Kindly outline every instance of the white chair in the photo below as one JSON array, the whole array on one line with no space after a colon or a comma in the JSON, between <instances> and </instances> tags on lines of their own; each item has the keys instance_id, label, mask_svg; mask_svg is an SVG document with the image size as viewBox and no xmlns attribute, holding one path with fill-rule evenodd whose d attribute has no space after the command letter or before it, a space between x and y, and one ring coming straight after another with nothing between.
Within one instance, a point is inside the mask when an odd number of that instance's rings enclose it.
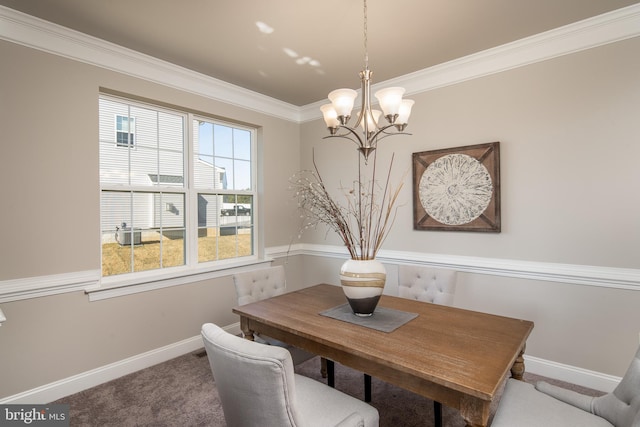
<instances>
[{"instance_id":1,"label":"white chair","mask_svg":"<svg viewBox=\"0 0 640 427\"><path fill-rule=\"evenodd\" d=\"M285 271L283 266L274 266L241 273L237 273L233 275L234 284L236 289L238 305L243 305L255 302L285 293L286 289L286 280Z\"/></svg>"},{"instance_id":2,"label":"white chair","mask_svg":"<svg viewBox=\"0 0 640 427\"><path fill-rule=\"evenodd\" d=\"M400 265L398 268L398 294L400 297L438 304L451 306L453 303L456 285L457 276L457 272L453 270L441 268L418 266Z\"/></svg>"},{"instance_id":3,"label":"white chair","mask_svg":"<svg viewBox=\"0 0 640 427\"><path fill-rule=\"evenodd\" d=\"M202 326L202 336L222 405L226 424L230 427L300 426L317 427L340 426L375 427L379 426L379 415L377 409L357 399L309 378L295 374L290 353L284 348L259 344L228 333L216 325L209 323Z\"/></svg>"},{"instance_id":4,"label":"white chair","mask_svg":"<svg viewBox=\"0 0 640 427\"><path fill-rule=\"evenodd\" d=\"M444 305L453 305L457 276L457 272L453 270L440 268L420 266L398 265L398 296L404 298ZM438 402L434 401L434 410L435 426L440 427L442 424L442 405ZM371 402L371 377L365 373L365 402Z\"/></svg>"},{"instance_id":5,"label":"white chair","mask_svg":"<svg viewBox=\"0 0 640 427\"><path fill-rule=\"evenodd\" d=\"M286 278L284 266L274 266L241 273L237 273L233 275L233 279L236 291L238 305L243 305L280 295L286 292ZM288 349L291 353L294 365L297 365L316 356L316 355L267 336L255 334L254 339L260 343L279 346ZM321 360L321 373L323 377L327 377L327 362L323 357ZM330 385L333 385L333 378L330 376Z\"/></svg>"},{"instance_id":6,"label":"white chair","mask_svg":"<svg viewBox=\"0 0 640 427\"><path fill-rule=\"evenodd\" d=\"M613 392L599 397L589 396L541 381L534 385L513 379L507 381L491 427L536 427L540 426L549 427L640 427L640 348L638 348L634 358L623 378Z\"/></svg>"}]
</instances>

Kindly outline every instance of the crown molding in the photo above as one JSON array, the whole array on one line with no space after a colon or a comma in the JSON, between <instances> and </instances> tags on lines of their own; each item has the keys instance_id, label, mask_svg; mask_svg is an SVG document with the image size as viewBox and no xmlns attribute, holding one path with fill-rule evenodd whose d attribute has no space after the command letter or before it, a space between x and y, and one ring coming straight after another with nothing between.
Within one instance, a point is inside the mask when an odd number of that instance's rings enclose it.
<instances>
[{"instance_id":1,"label":"crown molding","mask_svg":"<svg viewBox=\"0 0 640 427\"><path fill-rule=\"evenodd\" d=\"M633 5L503 45L457 59L402 76L372 85L372 92L387 86L400 86L406 88L406 95L411 95L451 85L543 61L565 55L635 37L640 36L640 3ZM327 100L323 100L301 107L300 122L315 120L322 117L319 108Z\"/></svg>"},{"instance_id":2,"label":"crown molding","mask_svg":"<svg viewBox=\"0 0 640 427\"><path fill-rule=\"evenodd\" d=\"M299 122L299 107L226 82L97 38L35 17L0 5L0 39L120 73L194 94L290 121Z\"/></svg>"},{"instance_id":3,"label":"crown molding","mask_svg":"<svg viewBox=\"0 0 640 427\"><path fill-rule=\"evenodd\" d=\"M323 100L299 107L184 68L14 10L0 5L0 39L163 85L268 115L299 123L319 119L319 106L327 102ZM634 37L640 36L640 3L633 5L526 38L373 85L372 90L391 85L405 86L408 95L416 94L584 50Z\"/></svg>"}]
</instances>

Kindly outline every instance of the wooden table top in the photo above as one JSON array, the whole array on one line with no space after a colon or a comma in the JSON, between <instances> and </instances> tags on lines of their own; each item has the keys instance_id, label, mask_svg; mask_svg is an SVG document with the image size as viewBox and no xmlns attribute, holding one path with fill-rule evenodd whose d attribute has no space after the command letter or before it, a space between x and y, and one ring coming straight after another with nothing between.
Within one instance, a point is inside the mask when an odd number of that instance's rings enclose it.
<instances>
[{"instance_id":1,"label":"wooden table top","mask_svg":"<svg viewBox=\"0 0 640 427\"><path fill-rule=\"evenodd\" d=\"M533 327L533 322L383 295L378 306L414 313L418 316L392 332L387 333L323 316L318 313L347 302L340 286L321 284L258 302L234 308L233 312L240 315L246 327L308 350L415 392L442 398L441 402L447 404L447 397L433 392L432 387L490 402L522 350Z\"/></svg>"}]
</instances>

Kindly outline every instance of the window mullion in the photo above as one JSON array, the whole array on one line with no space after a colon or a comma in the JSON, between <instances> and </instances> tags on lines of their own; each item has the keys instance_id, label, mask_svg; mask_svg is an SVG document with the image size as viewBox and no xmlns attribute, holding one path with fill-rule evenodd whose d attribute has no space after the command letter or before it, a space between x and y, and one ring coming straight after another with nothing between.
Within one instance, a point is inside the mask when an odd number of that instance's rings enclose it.
<instances>
[{"instance_id":1,"label":"window mullion","mask_svg":"<svg viewBox=\"0 0 640 427\"><path fill-rule=\"evenodd\" d=\"M152 215L157 215L159 222L159 265L162 270L163 266L163 247L164 239L163 220L162 207L164 204L164 194L161 190L159 193L159 204L158 208L159 212L155 212L155 203L153 203L154 207L151 212ZM156 161L157 181L156 186L160 186L161 167L160 158L161 160L160 151L160 112L156 110Z\"/></svg>"},{"instance_id":2,"label":"window mullion","mask_svg":"<svg viewBox=\"0 0 640 427\"><path fill-rule=\"evenodd\" d=\"M187 234L185 237L187 240L186 255L187 257L186 264L192 267L196 267L198 263L198 255L197 251L198 245L198 205L197 192L195 188L194 167L194 140L193 123L194 119L192 113L187 113L185 120L185 145L184 150L185 154L184 158L185 178L185 188L187 195L185 202L188 206L187 213L189 214L185 217Z\"/></svg>"}]
</instances>

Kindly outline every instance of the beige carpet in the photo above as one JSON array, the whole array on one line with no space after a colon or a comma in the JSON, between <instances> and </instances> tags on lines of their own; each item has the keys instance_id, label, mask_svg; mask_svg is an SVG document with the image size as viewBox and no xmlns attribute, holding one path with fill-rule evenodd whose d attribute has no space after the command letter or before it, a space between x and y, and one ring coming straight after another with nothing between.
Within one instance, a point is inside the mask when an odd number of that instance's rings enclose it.
<instances>
[{"instance_id":1,"label":"beige carpet","mask_svg":"<svg viewBox=\"0 0 640 427\"><path fill-rule=\"evenodd\" d=\"M200 352L185 355L53 402L70 404L70 426L157 426L225 426L223 414L207 358ZM373 378L372 383L372 405L378 409L381 417L380 427L433 426L433 405L431 401L415 394ZM336 363L336 388L344 392L362 399L364 395L363 375ZM320 358L314 358L296 367L298 373L320 380ZM443 423L445 427L464 427L464 422L457 411L443 406ZM596 395L601 393L555 381L555 383L569 387L578 391ZM526 381L535 381L542 378L526 373Z\"/></svg>"}]
</instances>

